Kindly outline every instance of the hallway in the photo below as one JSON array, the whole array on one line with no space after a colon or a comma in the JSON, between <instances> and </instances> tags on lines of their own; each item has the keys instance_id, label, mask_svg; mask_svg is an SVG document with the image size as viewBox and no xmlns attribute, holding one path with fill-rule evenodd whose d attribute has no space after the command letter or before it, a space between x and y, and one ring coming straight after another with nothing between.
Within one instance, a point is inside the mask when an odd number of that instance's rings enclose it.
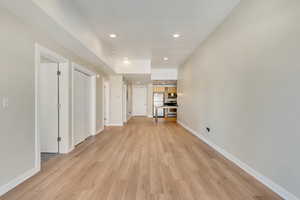
<instances>
[{"instance_id":1,"label":"hallway","mask_svg":"<svg viewBox=\"0 0 300 200\"><path fill-rule=\"evenodd\" d=\"M3 196L0 200L31 200L35 199L44 200L73 200L77 199L88 200L135 200L210 200L275 200L280 198L264 186L218 154L200 140L175 123L171 122L163 122L156 124L150 118L138 117L132 119L123 127L110 127L95 137L91 137L84 142L70 154L57 157L44 164L40 173L25 182Z\"/></svg>"}]
</instances>

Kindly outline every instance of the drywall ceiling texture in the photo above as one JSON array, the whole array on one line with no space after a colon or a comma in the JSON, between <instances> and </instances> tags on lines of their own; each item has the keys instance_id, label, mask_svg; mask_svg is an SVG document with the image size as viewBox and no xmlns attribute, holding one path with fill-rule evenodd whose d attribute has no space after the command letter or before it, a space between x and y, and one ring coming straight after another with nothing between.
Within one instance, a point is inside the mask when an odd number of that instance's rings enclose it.
<instances>
[{"instance_id":1,"label":"drywall ceiling texture","mask_svg":"<svg viewBox=\"0 0 300 200\"><path fill-rule=\"evenodd\" d=\"M202 42L224 19L233 8L238 4L239 0L190 0L186 1L178 0L153 0L149 1L115 0L92 0L88 1L76 0L68 0L77 7L90 23L100 38L108 43L112 46L112 59L118 64L125 56L132 60L151 60L152 67L157 68L176 68L190 55L200 42ZM114 39L107 37L111 33L115 33L118 37ZM171 36L175 33L179 33L182 37L175 39ZM163 56L170 58L167 62L163 60Z\"/></svg>"},{"instance_id":2,"label":"drywall ceiling texture","mask_svg":"<svg viewBox=\"0 0 300 200\"><path fill-rule=\"evenodd\" d=\"M179 120L227 151L232 154L255 170L262 174L300 198L300 159L299 155L300 127L300 94L299 90L300 58L300 28L299 24L300 14L300 0L277 0L269 1L253 0L251 1L242 1L232 14L197 50L189 60L179 70ZM205 126L211 127L211 133L205 133Z\"/></svg>"}]
</instances>

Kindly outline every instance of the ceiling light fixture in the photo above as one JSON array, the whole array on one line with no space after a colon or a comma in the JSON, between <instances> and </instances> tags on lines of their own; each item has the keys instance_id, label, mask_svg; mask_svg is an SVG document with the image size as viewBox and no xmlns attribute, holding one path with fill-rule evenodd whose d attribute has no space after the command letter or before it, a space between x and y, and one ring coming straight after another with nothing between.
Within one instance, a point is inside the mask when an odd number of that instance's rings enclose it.
<instances>
[{"instance_id":1,"label":"ceiling light fixture","mask_svg":"<svg viewBox=\"0 0 300 200\"><path fill-rule=\"evenodd\" d=\"M168 57L164 57L163 59L164 61L168 61L170 59Z\"/></svg>"},{"instance_id":2,"label":"ceiling light fixture","mask_svg":"<svg viewBox=\"0 0 300 200\"><path fill-rule=\"evenodd\" d=\"M174 38L179 38L180 36L180 34L176 33L174 34L173 35Z\"/></svg>"},{"instance_id":3,"label":"ceiling light fixture","mask_svg":"<svg viewBox=\"0 0 300 200\"><path fill-rule=\"evenodd\" d=\"M116 38L118 36L115 34L110 34L109 37L112 38Z\"/></svg>"},{"instance_id":4,"label":"ceiling light fixture","mask_svg":"<svg viewBox=\"0 0 300 200\"><path fill-rule=\"evenodd\" d=\"M123 63L126 65L132 64L131 63L128 59L128 57L124 57Z\"/></svg>"},{"instance_id":5,"label":"ceiling light fixture","mask_svg":"<svg viewBox=\"0 0 300 200\"><path fill-rule=\"evenodd\" d=\"M126 60L124 60L123 63L127 65L131 64L130 63L130 61Z\"/></svg>"}]
</instances>

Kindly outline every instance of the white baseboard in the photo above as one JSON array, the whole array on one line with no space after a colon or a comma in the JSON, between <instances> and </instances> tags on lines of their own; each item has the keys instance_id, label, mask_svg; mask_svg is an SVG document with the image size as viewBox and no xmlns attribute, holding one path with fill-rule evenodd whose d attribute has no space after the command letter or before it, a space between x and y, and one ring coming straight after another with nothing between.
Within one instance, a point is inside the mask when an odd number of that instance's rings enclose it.
<instances>
[{"instance_id":1,"label":"white baseboard","mask_svg":"<svg viewBox=\"0 0 300 200\"><path fill-rule=\"evenodd\" d=\"M148 115L148 118L153 118L153 116L152 115Z\"/></svg>"},{"instance_id":2,"label":"white baseboard","mask_svg":"<svg viewBox=\"0 0 300 200\"><path fill-rule=\"evenodd\" d=\"M96 131L95 135L99 134L100 133L104 130L104 127L101 127L100 129Z\"/></svg>"},{"instance_id":3,"label":"white baseboard","mask_svg":"<svg viewBox=\"0 0 300 200\"><path fill-rule=\"evenodd\" d=\"M68 153L72 152L75 148L75 146L73 146L69 148L67 153Z\"/></svg>"},{"instance_id":4,"label":"white baseboard","mask_svg":"<svg viewBox=\"0 0 300 200\"><path fill-rule=\"evenodd\" d=\"M127 121L129 121L132 117L132 115L129 116Z\"/></svg>"},{"instance_id":5,"label":"white baseboard","mask_svg":"<svg viewBox=\"0 0 300 200\"><path fill-rule=\"evenodd\" d=\"M276 193L280 196L286 200L299 200L299 198L294 195L281 186L277 184L270 179L255 170L240 160L236 157L214 143L201 134L198 133L183 123L179 121L177 121L177 123L197 137L210 146L229 160L236 164L238 166L245 171L254 177L259 181Z\"/></svg>"},{"instance_id":6,"label":"white baseboard","mask_svg":"<svg viewBox=\"0 0 300 200\"><path fill-rule=\"evenodd\" d=\"M4 195L6 193L17 186L18 185L20 184L34 175L40 171L40 169L38 168L34 168L17 177L8 183L2 186L0 186L0 196Z\"/></svg>"},{"instance_id":7,"label":"white baseboard","mask_svg":"<svg viewBox=\"0 0 300 200\"><path fill-rule=\"evenodd\" d=\"M124 126L124 124L122 123L111 123L107 124L107 126Z\"/></svg>"}]
</instances>

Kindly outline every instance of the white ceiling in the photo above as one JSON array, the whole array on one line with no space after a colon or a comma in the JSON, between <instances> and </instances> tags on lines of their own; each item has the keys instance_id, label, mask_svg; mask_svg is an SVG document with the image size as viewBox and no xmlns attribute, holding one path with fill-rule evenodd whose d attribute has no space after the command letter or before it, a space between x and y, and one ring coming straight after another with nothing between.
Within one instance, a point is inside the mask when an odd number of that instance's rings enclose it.
<instances>
[{"instance_id":1,"label":"white ceiling","mask_svg":"<svg viewBox=\"0 0 300 200\"><path fill-rule=\"evenodd\" d=\"M154 68L177 68L195 49L224 19L239 2L239 0L144 0L67 0L74 5L81 15L85 17L101 40L110 45L109 49L113 63L120 63L125 56L132 60L151 60L151 66ZM114 39L107 37L110 33L114 33L119 36ZM179 33L182 37L175 39L171 36L175 33ZM169 61L164 61L162 57L168 57Z\"/></svg>"}]
</instances>

